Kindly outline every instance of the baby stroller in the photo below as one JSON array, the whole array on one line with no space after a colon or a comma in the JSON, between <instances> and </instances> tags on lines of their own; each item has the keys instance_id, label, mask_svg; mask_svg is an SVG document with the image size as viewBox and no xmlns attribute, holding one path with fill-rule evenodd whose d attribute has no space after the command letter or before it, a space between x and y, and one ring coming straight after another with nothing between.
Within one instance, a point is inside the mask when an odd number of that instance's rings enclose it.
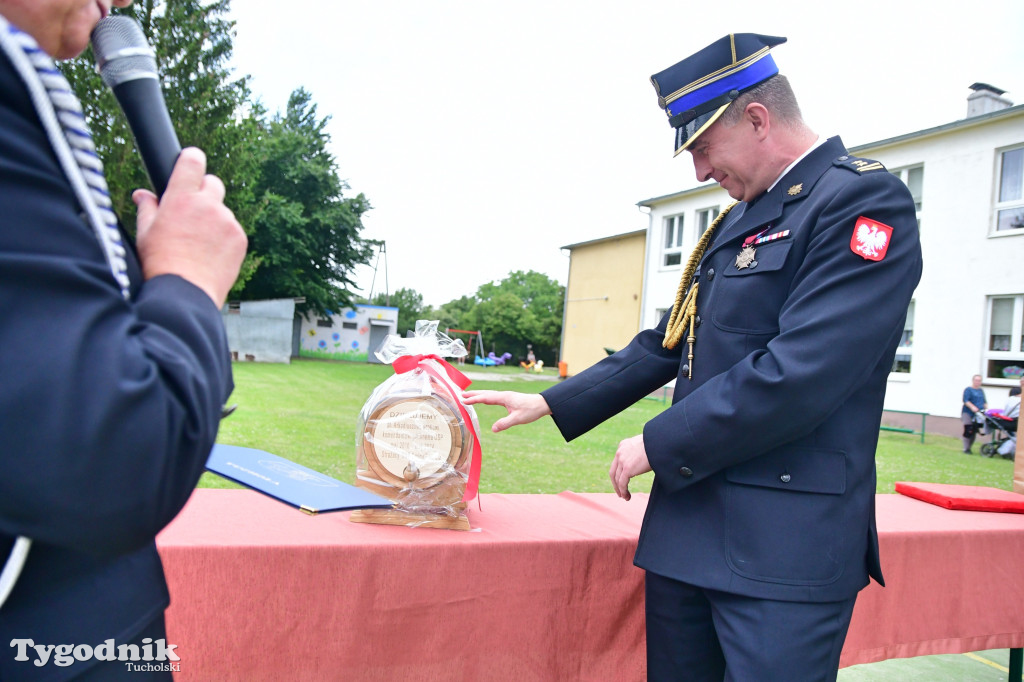
<instances>
[{"instance_id":1,"label":"baby stroller","mask_svg":"<svg viewBox=\"0 0 1024 682\"><path fill-rule=\"evenodd\" d=\"M1014 454L1016 447L1016 435L1018 419L1006 417L998 410L989 410L983 414L985 430L992 435L992 441L981 445L981 454L987 457L992 457L998 454L1005 459L1014 459Z\"/></svg>"}]
</instances>

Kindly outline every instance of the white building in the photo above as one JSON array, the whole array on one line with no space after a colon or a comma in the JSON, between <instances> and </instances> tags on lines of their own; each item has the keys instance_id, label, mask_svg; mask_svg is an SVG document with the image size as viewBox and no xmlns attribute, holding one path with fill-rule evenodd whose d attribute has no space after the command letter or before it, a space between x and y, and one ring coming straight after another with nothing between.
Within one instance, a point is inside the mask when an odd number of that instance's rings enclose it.
<instances>
[{"instance_id":1,"label":"white building","mask_svg":"<svg viewBox=\"0 0 1024 682\"><path fill-rule=\"evenodd\" d=\"M877 160L905 181L916 198L924 259L924 272L909 311L906 330L889 383L886 399L886 410L921 412L940 417L959 418L962 392L974 374L982 374L989 407L1003 407L1010 387L1019 384L1015 368L1024 368L1024 105L1013 106L997 88L981 83L973 85L966 119L849 149L855 155ZM721 210L733 200L714 182L691 189L638 202L642 210L649 210L640 328L654 327L672 303L683 265L699 236Z\"/></svg>"}]
</instances>

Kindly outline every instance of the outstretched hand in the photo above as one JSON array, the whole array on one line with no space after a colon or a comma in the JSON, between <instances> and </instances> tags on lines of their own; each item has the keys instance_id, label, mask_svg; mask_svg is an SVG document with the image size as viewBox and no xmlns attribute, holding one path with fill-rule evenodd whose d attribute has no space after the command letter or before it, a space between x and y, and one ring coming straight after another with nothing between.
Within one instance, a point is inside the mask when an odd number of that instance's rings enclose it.
<instances>
[{"instance_id":1,"label":"outstretched hand","mask_svg":"<svg viewBox=\"0 0 1024 682\"><path fill-rule=\"evenodd\" d=\"M530 423L544 416L550 415L551 411L545 399L539 394L533 394L508 391L498 391L482 390L480 391L466 391L462 394L466 404L476 404L499 405L505 407L509 414L505 417L496 421L492 427L492 431L497 433L515 425Z\"/></svg>"}]
</instances>

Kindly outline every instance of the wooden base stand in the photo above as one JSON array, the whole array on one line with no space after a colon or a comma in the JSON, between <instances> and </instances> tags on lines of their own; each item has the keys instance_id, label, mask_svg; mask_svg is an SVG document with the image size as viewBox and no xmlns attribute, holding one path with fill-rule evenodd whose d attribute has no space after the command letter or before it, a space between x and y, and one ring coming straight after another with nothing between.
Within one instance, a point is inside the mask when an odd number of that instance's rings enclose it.
<instances>
[{"instance_id":1,"label":"wooden base stand","mask_svg":"<svg viewBox=\"0 0 1024 682\"><path fill-rule=\"evenodd\" d=\"M367 523L450 529L457 530L472 530L465 512L465 505L461 503L456 508L458 515L454 516L421 512L404 511L399 509L363 509L352 511L349 520L355 523Z\"/></svg>"}]
</instances>

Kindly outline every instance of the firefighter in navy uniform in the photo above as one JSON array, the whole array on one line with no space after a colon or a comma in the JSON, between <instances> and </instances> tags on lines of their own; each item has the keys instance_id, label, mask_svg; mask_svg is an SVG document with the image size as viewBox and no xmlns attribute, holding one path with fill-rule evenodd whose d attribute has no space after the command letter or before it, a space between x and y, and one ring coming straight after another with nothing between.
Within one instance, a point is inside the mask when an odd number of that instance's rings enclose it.
<instances>
[{"instance_id":1,"label":"firefighter in navy uniform","mask_svg":"<svg viewBox=\"0 0 1024 682\"><path fill-rule=\"evenodd\" d=\"M909 190L877 161L850 156L839 138L821 139L803 123L793 91L768 52L785 38L733 33L651 78L675 134L675 152L690 151L699 181L714 179L736 200L703 235L684 271L672 311L653 329L640 332L626 348L539 395L484 391L468 393L471 402L504 405L510 413L494 424L495 432L550 414L566 439L573 439L675 378L674 404L646 424L642 434L621 442L609 470L616 493L629 500L629 478L653 469L655 477L634 562L646 570L648 676L655 680L834 680L857 593L873 578L882 583L874 515L875 451L887 379L922 265L914 203Z\"/></svg>"}]
</instances>

